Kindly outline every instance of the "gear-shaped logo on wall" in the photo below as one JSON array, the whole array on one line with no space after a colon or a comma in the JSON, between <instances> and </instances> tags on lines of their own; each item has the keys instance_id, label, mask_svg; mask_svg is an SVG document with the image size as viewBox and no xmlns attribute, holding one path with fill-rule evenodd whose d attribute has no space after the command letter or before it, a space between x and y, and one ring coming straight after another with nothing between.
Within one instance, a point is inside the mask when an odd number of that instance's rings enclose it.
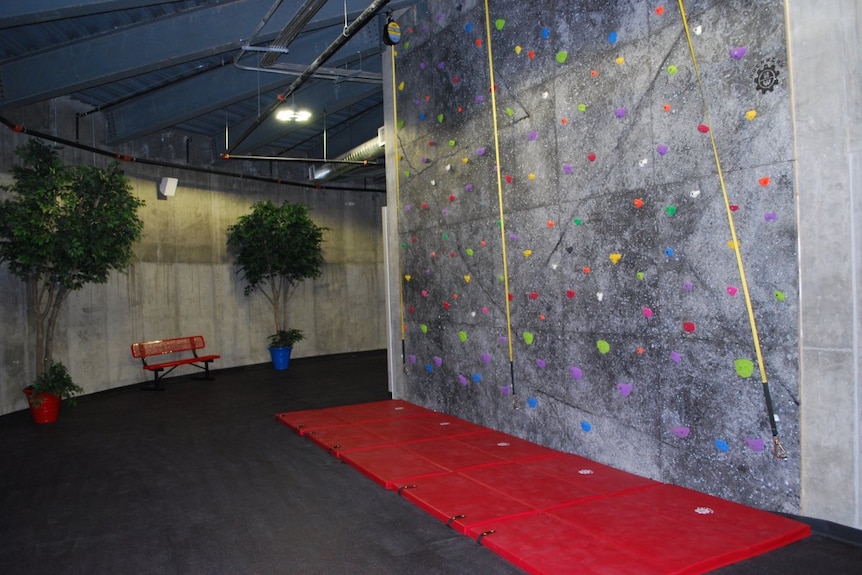
<instances>
[{"instance_id":1,"label":"gear-shaped logo on wall","mask_svg":"<svg viewBox=\"0 0 862 575\"><path fill-rule=\"evenodd\" d=\"M774 58L769 58L762 61L756 69L754 73L755 88L763 94L768 92L772 92L775 86L779 84L779 79L780 73L779 69L780 63Z\"/></svg>"}]
</instances>

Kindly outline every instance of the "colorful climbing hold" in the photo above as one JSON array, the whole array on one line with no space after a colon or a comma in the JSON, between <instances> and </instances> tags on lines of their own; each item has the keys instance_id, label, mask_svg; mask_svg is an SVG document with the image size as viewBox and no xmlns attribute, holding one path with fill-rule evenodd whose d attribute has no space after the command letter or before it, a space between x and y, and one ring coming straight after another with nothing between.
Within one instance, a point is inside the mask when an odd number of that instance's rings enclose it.
<instances>
[{"instance_id":1,"label":"colorful climbing hold","mask_svg":"<svg viewBox=\"0 0 862 575\"><path fill-rule=\"evenodd\" d=\"M425 324L420 324L420 332L421 330L423 334L426 334L428 331L428 326Z\"/></svg>"},{"instance_id":2,"label":"colorful climbing hold","mask_svg":"<svg viewBox=\"0 0 862 575\"><path fill-rule=\"evenodd\" d=\"M644 203L644 201L643 200L639 198L635 198L633 201L634 206L637 208L639 208L643 207Z\"/></svg>"},{"instance_id":3,"label":"colorful climbing hold","mask_svg":"<svg viewBox=\"0 0 862 575\"><path fill-rule=\"evenodd\" d=\"M531 257L533 253L532 250L527 249L529 250L524 250L523 253L524 257L527 258Z\"/></svg>"},{"instance_id":4,"label":"colorful climbing hold","mask_svg":"<svg viewBox=\"0 0 862 575\"><path fill-rule=\"evenodd\" d=\"M539 296L538 292L531 292L528 296L529 299L534 301L538 299L540 297Z\"/></svg>"},{"instance_id":5,"label":"colorful climbing hold","mask_svg":"<svg viewBox=\"0 0 862 575\"><path fill-rule=\"evenodd\" d=\"M668 216L673 217L677 212L677 206L669 205L671 206L666 206L665 211L666 212Z\"/></svg>"},{"instance_id":6,"label":"colorful climbing hold","mask_svg":"<svg viewBox=\"0 0 862 575\"><path fill-rule=\"evenodd\" d=\"M537 358L536 360L536 364L538 368L543 369L545 369L547 364L546 363L544 360Z\"/></svg>"},{"instance_id":7,"label":"colorful climbing hold","mask_svg":"<svg viewBox=\"0 0 862 575\"><path fill-rule=\"evenodd\" d=\"M568 299L572 299L576 296L576 292L575 291L570 289L566 291L566 296Z\"/></svg>"},{"instance_id":8,"label":"colorful climbing hold","mask_svg":"<svg viewBox=\"0 0 862 575\"><path fill-rule=\"evenodd\" d=\"M754 363L750 359L744 358L739 358L734 361L734 364L737 375L743 378L749 378L753 375L754 369Z\"/></svg>"},{"instance_id":9,"label":"colorful climbing hold","mask_svg":"<svg viewBox=\"0 0 862 575\"><path fill-rule=\"evenodd\" d=\"M505 19L496 19L495 22L495 26L498 31L502 31L505 27L506 21Z\"/></svg>"},{"instance_id":10,"label":"colorful climbing hold","mask_svg":"<svg viewBox=\"0 0 862 575\"><path fill-rule=\"evenodd\" d=\"M622 254L618 253L611 253L609 256L610 261L615 265L619 262L622 256Z\"/></svg>"},{"instance_id":11,"label":"colorful climbing hold","mask_svg":"<svg viewBox=\"0 0 862 575\"><path fill-rule=\"evenodd\" d=\"M586 112L587 108L587 105L582 103L577 106L577 107L580 112Z\"/></svg>"},{"instance_id":12,"label":"colorful climbing hold","mask_svg":"<svg viewBox=\"0 0 862 575\"><path fill-rule=\"evenodd\" d=\"M729 53L732 59L739 60L743 58L747 52L747 47L735 47L730 49Z\"/></svg>"},{"instance_id":13,"label":"colorful climbing hold","mask_svg":"<svg viewBox=\"0 0 862 575\"><path fill-rule=\"evenodd\" d=\"M617 386L618 392L621 397L627 397L631 394L633 387L631 384L623 383L619 383Z\"/></svg>"},{"instance_id":14,"label":"colorful climbing hold","mask_svg":"<svg viewBox=\"0 0 862 575\"><path fill-rule=\"evenodd\" d=\"M732 286L728 286L726 289L727 293L732 296L736 295L738 291L736 287Z\"/></svg>"},{"instance_id":15,"label":"colorful climbing hold","mask_svg":"<svg viewBox=\"0 0 862 575\"><path fill-rule=\"evenodd\" d=\"M563 165L563 172L568 175L571 175L573 172L573 165L567 163Z\"/></svg>"},{"instance_id":16,"label":"colorful climbing hold","mask_svg":"<svg viewBox=\"0 0 862 575\"><path fill-rule=\"evenodd\" d=\"M570 368L569 372L571 377L576 380L580 380L583 376L583 373L581 369L575 366L574 366Z\"/></svg>"},{"instance_id":17,"label":"colorful climbing hold","mask_svg":"<svg viewBox=\"0 0 862 575\"><path fill-rule=\"evenodd\" d=\"M776 290L774 294L775 299L780 302L784 302L786 300L786 296L782 291Z\"/></svg>"},{"instance_id":18,"label":"colorful climbing hold","mask_svg":"<svg viewBox=\"0 0 862 575\"><path fill-rule=\"evenodd\" d=\"M462 343L467 341L468 337L468 334L464 331L459 331L458 335L459 339Z\"/></svg>"},{"instance_id":19,"label":"colorful climbing hold","mask_svg":"<svg viewBox=\"0 0 862 575\"><path fill-rule=\"evenodd\" d=\"M670 359L675 363L679 364L681 361L681 355L676 351L672 351L670 355Z\"/></svg>"},{"instance_id":20,"label":"colorful climbing hold","mask_svg":"<svg viewBox=\"0 0 862 575\"><path fill-rule=\"evenodd\" d=\"M526 345L531 345L534 343L534 339L535 337L533 333L524 331L522 334L523 339Z\"/></svg>"},{"instance_id":21,"label":"colorful climbing hold","mask_svg":"<svg viewBox=\"0 0 862 575\"><path fill-rule=\"evenodd\" d=\"M527 403L529 408L534 409L538 406L538 401L535 397L531 397L527 399Z\"/></svg>"},{"instance_id":22,"label":"colorful climbing hold","mask_svg":"<svg viewBox=\"0 0 862 575\"><path fill-rule=\"evenodd\" d=\"M664 156L668 153L669 149L667 145L661 144L657 146L656 150L659 155L660 156Z\"/></svg>"},{"instance_id":23,"label":"colorful climbing hold","mask_svg":"<svg viewBox=\"0 0 862 575\"><path fill-rule=\"evenodd\" d=\"M636 276L639 281L643 281L645 277L645 276L644 272L640 271L638 272L637 272Z\"/></svg>"},{"instance_id":24,"label":"colorful climbing hold","mask_svg":"<svg viewBox=\"0 0 862 575\"><path fill-rule=\"evenodd\" d=\"M682 327L685 332L690 333L694 332L696 328L696 327L694 322L686 321L688 322L683 322Z\"/></svg>"},{"instance_id":25,"label":"colorful climbing hold","mask_svg":"<svg viewBox=\"0 0 862 575\"><path fill-rule=\"evenodd\" d=\"M583 220L579 218L575 218L574 220L573 218L573 222L576 226L580 226L583 225Z\"/></svg>"},{"instance_id":26,"label":"colorful climbing hold","mask_svg":"<svg viewBox=\"0 0 862 575\"><path fill-rule=\"evenodd\" d=\"M625 117L627 112L626 108L622 107L615 109L615 116L620 119L624 118Z\"/></svg>"},{"instance_id":27,"label":"colorful climbing hold","mask_svg":"<svg viewBox=\"0 0 862 575\"><path fill-rule=\"evenodd\" d=\"M652 309L648 307L644 307L642 310L643 315L648 319L652 317L653 315L653 311Z\"/></svg>"},{"instance_id":28,"label":"colorful climbing hold","mask_svg":"<svg viewBox=\"0 0 862 575\"><path fill-rule=\"evenodd\" d=\"M766 176L759 179L758 181L760 185L760 186L765 187L769 186L770 182L770 177Z\"/></svg>"},{"instance_id":29,"label":"colorful climbing hold","mask_svg":"<svg viewBox=\"0 0 862 575\"><path fill-rule=\"evenodd\" d=\"M508 174L505 176L505 180L508 184L512 184L514 180L513 176Z\"/></svg>"},{"instance_id":30,"label":"colorful climbing hold","mask_svg":"<svg viewBox=\"0 0 862 575\"><path fill-rule=\"evenodd\" d=\"M665 10L664 6L659 6L655 9L655 13L658 15L663 15Z\"/></svg>"},{"instance_id":31,"label":"colorful climbing hold","mask_svg":"<svg viewBox=\"0 0 862 575\"><path fill-rule=\"evenodd\" d=\"M670 75L675 75L678 71L678 67L675 65L672 65L668 66L667 70Z\"/></svg>"},{"instance_id":32,"label":"colorful climbing hold","mask_svg":"<svg viewBox=\"0 0 862 575\"><path fill-rule=\"evenodd\" d=\"M704 124L699 124L697 127L698 131L705 134L709 132L710 130L709 126L708 126Z\"/></svg>"},{"instance_id":33,"label":"colorful climbing hold","mask_svg":"<svg viewBox=\"0 0 862 575\"><path fill-rule=\"evenodd\" d=\"M754 120L755 119L757 115L757 111L753 109L748 111L745 114L746 119L750 121Z\"/></svg>"},{"instance_id":34,"label":"colorful climbing hold","mask_svg":"<svg viewBox=\"0 0 862 575\"><path fill-rule=\"evenodd\" d=\"M751 438L745 437L744 440L747 446L753 451L758 452L762 452L765 447L765 441L761 438Z\"/></svg>"},{"instance_id":35,"label":"colorful climbing hold","mask_svg":"<svg viewBox=\"0 0 862 575\"><path fill-rule=\"evenodd\" d=\"M588 161L591 162L595 162L597 158L596 154L594 153L589 153L587 156Z\"/></svg>"},{"instance_id":36,"label":"colorful climbing hold","mask_svg":"<svg viewBox=\"0 0 862 575\"><path fill-rule=\"evenodd\" d=\"M728 444L725 440L721 439L716 439L714 442L715 447L721 452L728 452L730 448Z\"/></svg>"},{"instance_id":37,"label":"colorful climbing hold","mask_svg":"<svg viewBox=\"0 0 862 575\"><path fill-rule=\"evenodd\" d=\"M598 350L602 355L607 354L610 350L610 345L607 341L603 340L598 340L596 345Z\"/></svg>"},{"instance_id":38,"label":"colorful climbing hold","mask_svg":"<svg viewBox=\"0 0 862 575\"><path fill-rule=\"evenodd\" d=\"M664 252L667 257L673 257L674 253L675 253L673 249L669 247L665 249Z\"/></svg>"},{"instance_id":39,"label":"colorful climbing hold","mask_svg":"<svg viewBox=\"0 0 862 575\"><path fill-rule=\"evenodd\" d=\"M560 50L556 55L556 61L560 64L564 64L566 61L568 57L568 52L563 50Z\"/></svg>"},{"instance_id":40,"label":"colorful climbing hold","mask_svg":"<svg viewBox=\"0 0 862 575\"><path fill-rule=\"evenodd\" d=\"M585 421L581 421L580 424L581 429L585 432L589 432L592 430L592 426L589 422Z\"/></svg>"},{"instance_id":41,"label":"colorful climbing hold","mask_svg":"<svg viewBox=\"0 0 862 575\"><path fill-rule=\"evenodd\" d=\"M474 383L481 383L482 379L482 378L481 374L475 373L473 374L472 375L472 379Z\"/></svg>"},{"instance_id":42,"label":"colorful climbing hold","mask_svg":"<svg viewBox=\"0 0 862 575\"><path fill-rule=\"evenodd\" d=\"M551 31L550 28L546 27L542 29L542 36L545 40L549 39L551 35Z\"/></svg>"},{"instance_id":43,"label":"colorful climbing hold","mask_svg":"<svg viewBox=\"0 0 862 575\"><path fill-rule=\"evenodd\" d=\"M615 63L618 65L623 65L625 62L625 60L623 56L619 56L615 59Z\"/></svg>"},{"instance_id":44,"label":"colorful climbing hold","mask_svg":"<svg viewBox=\"0 0 862 575\"><path fill-rule=\"evenodd\" d=\"M608 39L609 43L614 44L617 42L617 31L613 31L608 34Z\"/></svg>"},{"instance_id":45,"label":"colorful climbing hold","mask_svg":"<svg viewBox=\"0 0 862 575\"><path fill-rule=\"evenodd\" d=\"M514 49L514 50L517 55L520 55L522 51L522 47L520 45L516 45Z\"/></svg>"},{"instance_id":46,"label":"colorful climbing hold","mask_svg":"<svg viewBox=\"0 0 862 575\"><path fill-rule=\"evenodd\" d=\"M679 438L687 438L690 433L690 428L685 426L676 426L671 430L675 436Z\"/></svg>"}]
</instances>

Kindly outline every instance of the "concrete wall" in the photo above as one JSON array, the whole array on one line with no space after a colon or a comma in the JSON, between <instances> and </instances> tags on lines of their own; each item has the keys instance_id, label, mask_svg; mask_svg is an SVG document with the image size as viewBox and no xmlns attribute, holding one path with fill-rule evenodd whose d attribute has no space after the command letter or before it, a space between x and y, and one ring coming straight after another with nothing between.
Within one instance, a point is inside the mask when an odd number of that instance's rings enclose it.
<instances>
[{"instance_id":1,"label":"concrete wall","mask_svg":"<svg viewBox=\"0 0 862 575\"><path fill-rule=\"evenodd\" d=\"M793 79L800 252L800 343L802 422L802 513L862 529L862 447L859 423L862 410L860 395L862 388L860 345L862 287L862 182L862 6L855 0L827 2L788 0L788 23Z\"/></svg>"},{"instance_id":2,"label":"concrete wall","mask_svg":"<svg viewBox=\"0 0 862 575\"><path fill-rule=\"evenodd\" d=\"M307 339L294 348L294 358L385 348L384 279L381 211L386 195L378 193L318 190L127 162L123 166L133 185L135 194L147 202L140 214L144 222L143 238L135 248L135 260L127 274L114 274L106 285L89 286L69 297L61 318L56 341L56 358L66 364L74 380L89 393L144 381L147 377L128 349L131 342L175 336L203 334L211 351L222 356L216 368L254 364L269 361L265 338L274 331L270 308L262 296L247 297L226 248L226 229L258 199L307 203L315 223L330 228L325 234L323 276L302 284L289 305L289 323L305 332ZM21 391L33 378L32 335L27 329L24 291L19 281L0 266L0 316L4 325L0 337L0 414L27 407ZM75 103L61 101L21 112L28 128L71 139L73 135ZM30 137L6 130L0 133L0 178L8 183L14 148ZM104 165L105 158L68 147L61 152L66 163L86 162ZM163 175L180 179L175 198L159 199L156 190ZM178 368L174 374L192 373L194 368Z\"/></svg>"}]
</instances>

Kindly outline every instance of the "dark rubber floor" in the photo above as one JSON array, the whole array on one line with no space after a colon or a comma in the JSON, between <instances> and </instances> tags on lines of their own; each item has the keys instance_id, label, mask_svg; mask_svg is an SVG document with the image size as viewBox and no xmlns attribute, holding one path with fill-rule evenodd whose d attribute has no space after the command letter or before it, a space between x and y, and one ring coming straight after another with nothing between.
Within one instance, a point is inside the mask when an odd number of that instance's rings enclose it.
<instances>
[{"instance_id":1,"label":"dark rubber floor","mask_svg":"<svg viewBox=\"0 0 862 575\"><path fill-rule=\"evenodd\" d=\"M164 392L143 392L131 386L81 398L76 407L65 406L56 424L36 426L26 411L0 417L0 572L14 575L65 574L441 574L513 574L522 572L481 546L445 526L393 492L385 490L274 420L275 413L388 399L385 351L292 360L289 371L276 372L266 365L217 371L215 381L167 379ZM815 525L815 535L770 553L717 571L726 575L861 574L862 547L839 540ZM859 532L838 528L838 535L855 537Z\"/></svg>"}]
</instances>

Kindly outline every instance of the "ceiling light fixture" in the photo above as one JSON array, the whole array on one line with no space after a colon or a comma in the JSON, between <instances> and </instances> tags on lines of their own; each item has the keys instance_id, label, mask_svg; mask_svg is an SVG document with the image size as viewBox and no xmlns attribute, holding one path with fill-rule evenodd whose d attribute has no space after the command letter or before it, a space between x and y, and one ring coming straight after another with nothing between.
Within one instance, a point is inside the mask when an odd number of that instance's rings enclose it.
<instances>
[{"instance_id":1,"label":"ceiling light fixture","mask_svg":"<svg viewBox=\"0 0 862 575\"><path fill-rule=\"evenodd\" d=\"M295 122L305 122L311 119L312 113L307 110L298 110L287 108L279 110L276 114L276 118L281 121L288 122L292 121Z\"/></svg>"}]
</instances>

